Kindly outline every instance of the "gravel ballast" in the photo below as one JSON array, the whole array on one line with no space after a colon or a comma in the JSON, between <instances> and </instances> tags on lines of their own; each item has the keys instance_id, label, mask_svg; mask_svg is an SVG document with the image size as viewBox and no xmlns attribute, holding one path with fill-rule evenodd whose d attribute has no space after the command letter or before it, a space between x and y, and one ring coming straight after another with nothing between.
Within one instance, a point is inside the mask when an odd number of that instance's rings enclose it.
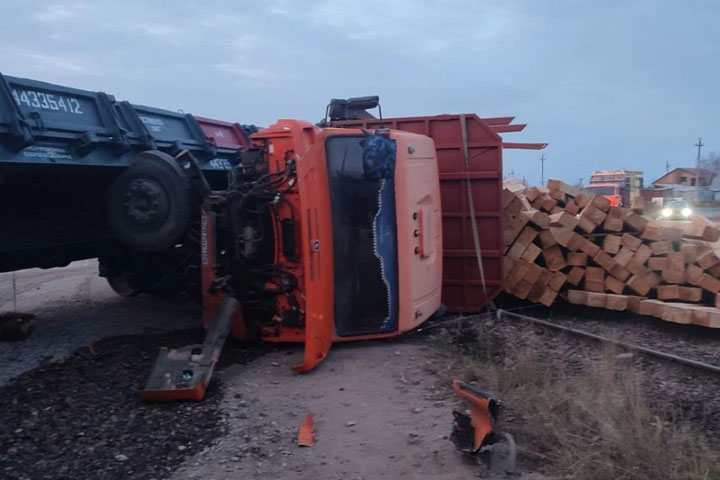
<instances>
[{"instance_id":1,"label":"gravel ballast","mask_svg":"<svg viewBox=\"0 0 720 480\"><path fill-rule=\"evenodd\" d=\"M203 402L183 402L167 404L146 404L139 400L136 390L144 385L160 346L176 347L201 342L204 334L201 329L189 329L160 335L126 336L105 339L94 344L95 355L86 347L80 348L64 360L49 362L14 379L0 389L3 407L0 412L0 477L12 479L115 479L122 478L147 479L167 477L186 456L196 454L225 432L219 403L222 396L222 386L213 381ZM253 351L232 343L223 352L222 365L247 362L254 356Z\"/></svg>"}]
</instances>

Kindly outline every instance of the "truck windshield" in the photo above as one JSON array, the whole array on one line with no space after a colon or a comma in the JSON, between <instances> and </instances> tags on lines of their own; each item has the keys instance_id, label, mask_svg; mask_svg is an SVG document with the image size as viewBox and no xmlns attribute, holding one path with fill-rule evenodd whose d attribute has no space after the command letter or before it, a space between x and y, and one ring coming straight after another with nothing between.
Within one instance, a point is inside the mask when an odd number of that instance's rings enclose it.
<instances>
[{"instance_id":1,"label":"truck windshield","mask_svg":"<svg viewBox=\"0 0 720 480\"><path fill-rule=\"evenodd\" d=\"M396 223L393 174L395 159L373 171L366 172L367 168L378 167L376 163L368 167L364 161L363 137L349 136L334 136L326 140L326 150L333 236L334 278L334 315L336 332L340 335L356 335L387 332L397 329L398 302L397 283L397 227Z\"/></svg>"},{"instance_id":2,"label":"truck windshield","mask_svg":"<svg viewBox=\"0 0 720 480\"><path fill-rule=\"evenodd\" d=\"M608 186L599 186L595 187L591 186L588 186L584 188L588 193L597 195L606 196L617 195L617 191L616 187Z\"/></svg>"}]
</instances>

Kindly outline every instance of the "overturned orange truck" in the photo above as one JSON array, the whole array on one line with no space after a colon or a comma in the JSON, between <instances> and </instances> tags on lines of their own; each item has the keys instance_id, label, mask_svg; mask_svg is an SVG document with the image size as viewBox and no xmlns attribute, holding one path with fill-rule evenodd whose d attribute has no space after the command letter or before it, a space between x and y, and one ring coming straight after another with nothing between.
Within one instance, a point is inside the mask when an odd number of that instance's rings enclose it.
<instances>
[{"instance_id":1,"label":"overturned orange truck","mask_svg":"<svg viewBox=\"0 0 720 480\"><path fill-rule=\"evenodd\" d=\"M364 109L378 104L374 97L353 100L333 101L321 126L298 120L281 120L251 136L252 143L229 173L227 190L211 191L189 152L180 153L176 159L203 197L201 221L201 267L205 327L209 330L204 344L161 352L141 397L154 401L201 399L226 336L230 333L240 339L259 337L268 342L304 342L304 360L293 369L307 373L325 359L333 343L395 336L414 328L443 309L443 295L449 295L451 309L477 310L501 290L501 139L485 122L473 115L451 115L405 119L373 119Z\"/></svg>"}]
</instances>

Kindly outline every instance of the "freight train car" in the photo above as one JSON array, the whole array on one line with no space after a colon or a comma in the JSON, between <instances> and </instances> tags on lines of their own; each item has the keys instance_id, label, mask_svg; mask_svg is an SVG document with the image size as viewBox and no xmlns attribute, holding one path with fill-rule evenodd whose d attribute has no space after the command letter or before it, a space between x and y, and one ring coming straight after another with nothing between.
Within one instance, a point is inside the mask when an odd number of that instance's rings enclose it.
<instances>
[{"instance_id":1,"label":"freight train car","mask_svg":"<svg viewBox=\"0 0 720 480\"><path fill-rule=\"evenodd\" d=\"M238 161L238 154L249 146L250 127L118 101L113 96L0 74L0 258L0 272L27 268L63 266L74 260L99 257L102 274L119 293L131 295L139 292L174 293L186 285L199 281L197 255L199 203L188 178L175 158L182 151L190 151L213 188L224 188L227 181L227 170Z\"/></svg>"}]
</instances>

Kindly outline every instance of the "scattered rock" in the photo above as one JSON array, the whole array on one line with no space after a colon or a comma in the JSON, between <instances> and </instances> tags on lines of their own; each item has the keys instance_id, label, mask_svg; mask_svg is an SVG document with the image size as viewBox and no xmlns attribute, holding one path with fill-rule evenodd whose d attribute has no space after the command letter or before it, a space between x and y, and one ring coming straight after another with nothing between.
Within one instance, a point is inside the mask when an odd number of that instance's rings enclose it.
<instances>
[{"instance_id":1,"label":"scattered rock","mask_svg":"<svg viewBox=\"0 0 720 480\"><path fill-rule=\"evenodd\" d=\"M118 454L116 455L115 456L115 460L119 461L120 462L125 462L129 460L129 457L123 454Z\"/></svg>"},{"instance_id":2,"label":"scattered rock","mask_svg":"<svg viewBox=\"0 0 720 480\"><path fill-rule=\"evenodd\" d=\"M352 427L356 425L356 422L352 421L348 421L346 424L347 427Z\"/></svg>"}]
</instances>

